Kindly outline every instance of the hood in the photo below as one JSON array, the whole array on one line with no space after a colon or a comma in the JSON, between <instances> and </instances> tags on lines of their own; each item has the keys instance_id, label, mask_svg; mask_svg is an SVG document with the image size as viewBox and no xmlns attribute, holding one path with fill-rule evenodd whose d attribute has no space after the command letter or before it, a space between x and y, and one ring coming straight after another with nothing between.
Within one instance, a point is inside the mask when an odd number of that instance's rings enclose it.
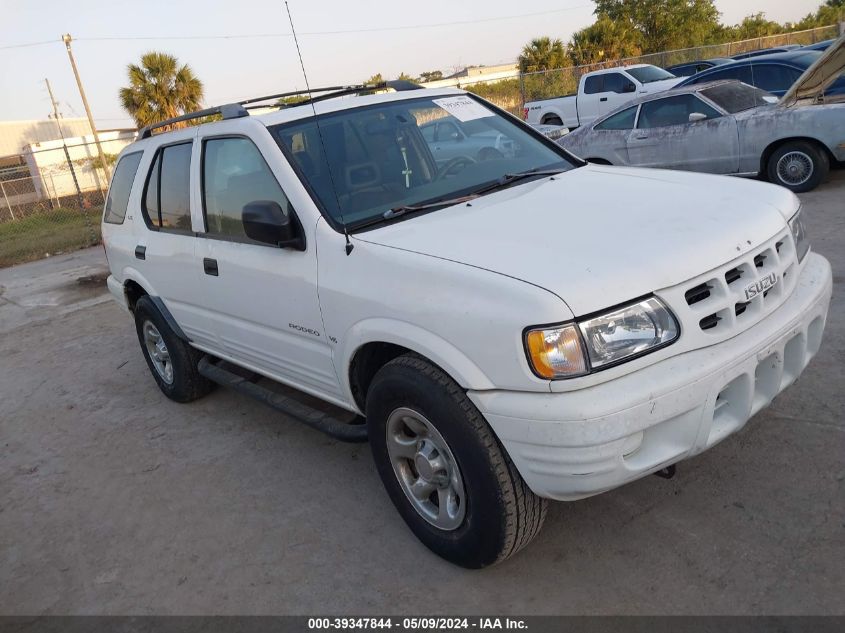
<instances>
[{"instance_id":1,"label":"hood","mask_svg":"<svg viewBox=\"0 0 845 633\"><path fill-rule=\"evenodd\" d=\"M652 82L644 84L644 91L640 91L650 94L664 91L670 89L685 79L682 77L673 77L673 78Z\"/></svg>"},{"instance_id":2,"label":"hood","mask_svg":"<svg viewBox=\"0 0 845 633\"><path fill-rule=\"evenodd\" d=\"M845 68L845 34L831 44L824 52L799 78L782 97L780 103L788 108L800 101L808 99L816 100L828 88L836 81Z\"/></svg>"},{"instance_id":3,"label":"hood","mask_svg":"<svg viewBox=\"0 0 845 633\"><path fill-rule=\"evenodd\" d=\"M495 272L545 288L563 299L577 317L686 281L744 254L783 229L798 205L798 199L788 190L763 183L723 177L669 171L588 165L559 175L519 185L461 204L355 235L355 239L449 260Z\"/></svg>"}]
</instances>

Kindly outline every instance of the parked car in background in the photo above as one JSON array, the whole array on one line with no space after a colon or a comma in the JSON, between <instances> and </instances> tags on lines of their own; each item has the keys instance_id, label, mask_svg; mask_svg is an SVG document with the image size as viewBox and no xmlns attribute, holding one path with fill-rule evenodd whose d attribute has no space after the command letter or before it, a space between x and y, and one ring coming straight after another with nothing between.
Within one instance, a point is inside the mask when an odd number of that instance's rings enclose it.
<instances>
[{"instance_id":1,"label":"parked car in background","mask_svg":"<svg viewBox=\"0 0 845 633\"><path fill-rule=\"evenodd\" d=\"M676 87L681 87L725 79L735 79L781 97L798 79L801 75L821 57L822 52L799 49L795 51L762 56L721 65L694 75L680 82ZM845 76L828 86L826 94L831 95L845 94Z\"/></svg>"},{"instance_id":2,"label":"parked car in background","mask_svg":"<svg viewBox=\"0 0 845 633\"><path fill-rule=\"evenodd\" d=\"M463 157L473 161L480 161L514 156L515 148L514 143L504 135L477 121L462 122L452 117L444 117L419 126L420 131L438 165L444 164L459 157Z\"/></svg>"},{"instance_id":3,"label":"parked car in background","mask_svg":"<svg viewBox=\"0 0 845 633\"><path fill-rule=\"evenodd\" d=\"M800 45L787 45L779 47L774 47L765 49L761 49L740 53L731 57L734 60L741 60L771 54L787 52L800 48Z\"/></svg>"},{"instance_id":4,"label":"parked car in background","mask_svg":"<svg viewBox=\"0 0 845 633\"><path fill-rule=\"evenodd\" d=\"M713 58L709 59L693 61L670 66L665 69L676 77L686 77L691 76L697 73L723 64L732 62L733 60L729 58Z\"/></svg>"},{"instance_id":5,"label":"parked car in background","mask_svg":"<svg viewBox=\"0 0 845 633\"><path fill-rule=\"evenodd\" d=\"M760 175L795 192L810 191L825 179L831 160L845 160L845 95L820 100L826 84L841 73L845 56L828 53L781 99L735 80L725 80L687 86L640 98L589 126L580 128L557 142L587 161L608 164L666 168L734 175Z\"/></svg>"},{"instance_id":6,"label":"parked car in background","mask_svg":"<svg viewBox=\"0 0 845 633\"><path fill-rule=\"evenodd\" d=\"M577 93L570 95L525 103L523 115L527 122L560 125L573 129L590 122L639 95L650 94L669 89L681 80L663 69L650 65L634 65L630 66L599 70L584 74L579 81Z\"/></svg>"},{"instance_id":7,"label":"parked car in background","mask_svg":"<svg viewBox=\"0 0 845 633\"><path fill-rule=\"evenodd\" d=\"M829 39L817 43L808 45L801 48L801 50L809 50L824 51L832 44L837 40L833 39Z\"/></svg>"}]
</instances>

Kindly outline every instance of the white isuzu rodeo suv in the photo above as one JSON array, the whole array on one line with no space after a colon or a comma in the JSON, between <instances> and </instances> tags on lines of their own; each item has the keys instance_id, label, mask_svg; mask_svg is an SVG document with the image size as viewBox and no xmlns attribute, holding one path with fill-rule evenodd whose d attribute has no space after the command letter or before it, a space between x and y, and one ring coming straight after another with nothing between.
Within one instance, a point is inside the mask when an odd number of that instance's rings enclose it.
<instances>
[{"instance_id":1,"label":"white isuzu rodeo suv","mask_svg":"<svg viewBox=\"0 0 845 633\"><path fill-rule=\"evenodd\" d=\"M540 531L548 499L574 500L604 492L654 472L670 473L676 463L725 440L794 381L820 347L832 286L831 266L809 249L797 196L778 186L726 177L585 164L516 118L475 96L454 89L373 91L371 86L312 92L307 101L250 117L256 99L193 113L141 131L139 139L120 154L108 195L101 229L111 272L107 288L134 317L141 349L160 390L178 403L197 399L217 383L236 389L338 439L368 441L386 491L409 527L430 550L459 565L478 568L501 561L524 547ZM438 162L439 138L431 121L459 122L466 150ZM211 115L220 120L186 127L187 120Z\"/></svg>"}]
</instances>

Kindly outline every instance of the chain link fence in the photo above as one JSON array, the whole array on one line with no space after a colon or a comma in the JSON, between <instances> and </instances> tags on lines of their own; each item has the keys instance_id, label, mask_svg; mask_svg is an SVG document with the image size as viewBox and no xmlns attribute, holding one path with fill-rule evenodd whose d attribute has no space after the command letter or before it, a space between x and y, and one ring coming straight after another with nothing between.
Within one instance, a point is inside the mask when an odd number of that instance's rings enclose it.
<instances>
[{"instance_id":1,"label":"chain link fence","mask_svg":"<svg viewBox=\"0 0 845 633\"><path fill-rule=\"evenodd\" d=\"M58 142L57 146L0 158L0 268L94 245L100 242L100 219L108 184L104 170L99 166L95 147L89 147L92 143L80 143L69 147Z\"/></svg>"},{"instance_id":2,"label":"chain link fence","mask_svg":"<svg viewBox=\"0 0 845 633\"><path fill-rule=\"evenodd\" d=\"M581 75L595 70L635 64L649 64L665 68L677 64L712 58L727 58L749 51L786 46L803 46L838 37L840 27L835 25L812 29L733 42L663 52L584 65L530 73L520 73L514 70L513 77L492 81L483 79L467 80L456 79L453 85L479 95L517 116L522 116L522 108L526 102L563 96L576 93Z\"/></svg>"},{"instance_id":3,"label":"chain link fence","mask_svg":"<svg viewBox=\"0 0 845 633\"><path fill-rule=\"evenodd\" d=\"M521 74L519 78L518 94L522 99L523 103L573 94L577 91L580 78L585 73L602 69L638 64L649 64L665 68L672 65L713 58L728 58L741 53L770 48L786 46L803 46L838 37L839 33L839 25L830 26L739 41L663 52L602 62L586 65L569 67L552 70Z\"/></svg>"}]
</instances>

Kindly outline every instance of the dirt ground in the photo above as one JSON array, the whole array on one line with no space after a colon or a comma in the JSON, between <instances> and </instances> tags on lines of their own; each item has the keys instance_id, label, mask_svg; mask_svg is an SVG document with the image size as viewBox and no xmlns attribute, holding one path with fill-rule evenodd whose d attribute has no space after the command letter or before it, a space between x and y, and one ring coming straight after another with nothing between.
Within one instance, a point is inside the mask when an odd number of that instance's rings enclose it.
<instances>
[{"instance_id":1,"label":"dirt ground","mask_svg":"<svg viewBox=\"0 0 845 633\"><path fill-rule=\"evenodd\" d=\"M190 406L171 403L159 393L141 356L131 319L104 295L105 261L100 247L0 271L0 614L476 614L845 614L845 268L845 171L839 170L825 186L802 197L813 248L831 259L835 276L834 296L822 350L799 381L734 437L680 466L674 479L647 478L607 494L571 504L553 503L543 531L530 547L506 563L477 573L459 569L430 554L407 529L383 492L366 445L341 444L222 388Z\"/></svg>"}]
</instances>

